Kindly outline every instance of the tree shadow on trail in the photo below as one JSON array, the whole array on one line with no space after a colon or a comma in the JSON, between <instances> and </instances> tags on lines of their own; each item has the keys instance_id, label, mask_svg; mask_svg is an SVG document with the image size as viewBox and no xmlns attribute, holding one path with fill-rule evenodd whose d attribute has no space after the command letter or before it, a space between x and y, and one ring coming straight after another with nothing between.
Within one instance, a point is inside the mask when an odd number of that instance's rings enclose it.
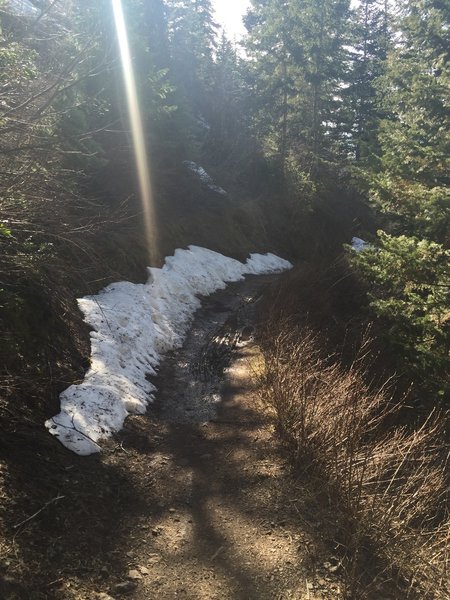
<instances>
[{"instance_id":1,"label":"tree shadow on trail","mask_svg":"<svg viewBox=\"0 0 450 600\"><path fill-rule=\"evenodd\" d=\"M190 495L187 502L185 485L173 486L170 495L170 502L177 512L188 513L193 527L188 538L173 550L169 546L163 554L165 564L175 564L180 580L178 587L167 591L160 597L175 598L179 592L186 598L197 600L201 598L226 598L232 600L257 600L298 597L292 595L298 588L304 590L308 571L304 566L305 556L304 548L312 537L312 530L299 521L292 503L292 490L280 465L265 472L265 466L274 461L272 442L261 431L267 424L261 412L255 407L233 401L233 394L244 391L246 387L238 385L228 389L225 405L214 422L200 425L170 424L164 451L173 457L173 462L192 473ZM199 588L192 589L191 568L197 573ZM327 552L322 546L319 552Z\"/></svg>"},{"instance_id":2,"label":"tree shadow on trail","mask_svg":"<svg viewBox=\"0 0 450 600\"><path fill-rule=\"evenodd\" d=\"M245 388L228 389L229 402L214 423L189 425L158 423L151 415L128 418L125 429L99 455L80 457L68 452L44 432L26 431L3 436L0 443L1 456L5 464L3 494L10 499L3 507L4 530L1 536L11 544L0 566L0 599L5 600L66 600L95 598L95 592L108 592L115 598L114 585L127 579L128 571L136 564L143 564L154 552L161 555L165 571L163 588L158 581L160 571L154 579L142 581L128 597L138 600L187 598L193 600L218 598L230 600L260 600L291 597L286 590L305 589L305 582L310 573L305 564L305 548L313 546L325 557L327 551L313 527L304 522L313 519L314 506L301 522L292 501L293 488L285 471L272 468L274 449L271 440L264 436L261 413L255 406L232 401L233 394ZM171 507L184 513L191 526L189 538L176 549L162 535L155 536L153 528L172 519ZM271 550L279 545L287 550L284 557L280 551L274 560ZM20 524L38 511L42 511L27 522Z\"/></svg>"},{"instance_id":3,"label":"tree shadow on trail","mask_svg":"<svg viewBox=\"0 0 450 600\"><path fill-rule=\"evenodd\" d=\"M79 586L105 591L127 573L126 552L131 542L130 534L140 517L155 509L152 499L140 493L138 481L119 463L109 460L108 451L102 456L79 457L66 450L44 432L29 430L2 434L0 441L2 511L0 523L0 598L4 600L65 600L72 597L72 591ZM112 456L115 450L112 446L109 451Z\"/></svg>"}]
</instances>

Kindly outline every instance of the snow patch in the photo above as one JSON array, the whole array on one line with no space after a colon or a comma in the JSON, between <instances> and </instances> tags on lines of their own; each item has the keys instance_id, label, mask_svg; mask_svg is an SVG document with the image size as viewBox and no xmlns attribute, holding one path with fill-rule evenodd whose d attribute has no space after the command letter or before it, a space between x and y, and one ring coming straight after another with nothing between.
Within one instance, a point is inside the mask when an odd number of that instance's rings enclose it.
<instances>
[{"instance_id":1,"label":"snow patch","mask_svg":"<svg viewBox=\"0 0 450 600\"><path fill-rule=\"evenodd\" d=\"M264 273L279 272L291 269L293 264L271 253L264 254L266 255L256 254L250 254L250 256L246 263L246 274L254 274L256 275Z\"/></svg>"},{"instance_id":2,"label":"snow patch","mask_svg":"<svg viewBox=\"0 0 450 600\"><path fill-rule=\"evenodd\" d=\"M227 192L222 188L216 185L215 185L214 181L211 176L207 173L203 167L192 161L183 161L183 165L189 170L196 174L201 181L211 190L222 195L227 195Z\"/></svg>"},{"instance_id":3,"label":"snow patch","mask_svg":"<svg viewBox=\"0 0 450 600\"><path fill-rule=\"evenodd\" d=\"M358 237L353 237L351 242L351 246L356 252L360 252L364 250L369 246L368 242L365 241Z\"/></svg>"},{"instance_id":4,"label":"snow patch","mask_svg":"<svg viewBox=\"0 0 450 600\"><path fill-rule=\"evenodd\" d=\"M149 268L149 278L146 284L123 282L111 284L95 296L87 296L77 301L86 321L94 330L91 334L91 366L81 384L71 386L60 395L61 412L44 423L51 434L69 449L80 455L88 455L100 451L99 441L120 430L128 414L143 414L154 398L155 386L147 379L155 373L163 355L168 351L181 346L195 312L200 306L199 295L208 295L217 290L225 288L228 282L241 280L247 274L263 274L281 272L292 267L291 263L272 254L252 254L245 264L207 249L190 246L187 250L177 249L172 257L167 257L162 268Z\"/></svg>"}]
</instances>

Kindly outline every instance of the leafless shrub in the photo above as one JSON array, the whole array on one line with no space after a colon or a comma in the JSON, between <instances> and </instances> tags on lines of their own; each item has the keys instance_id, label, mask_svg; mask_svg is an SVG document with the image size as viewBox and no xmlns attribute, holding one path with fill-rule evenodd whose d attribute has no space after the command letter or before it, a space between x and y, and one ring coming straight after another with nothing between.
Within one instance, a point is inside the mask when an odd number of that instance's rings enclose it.
<instances>
[{"instance_id":1,"label":"leafless shrub","mask_svg":"<svg viewBox=\"0 0 450 600\"><path fill-rule=\"evenodd\" d=\"M260 386L262 398L273 408L278 431L284 440L298 469L314 474L321 482L336 508L340 524L340 544L344 549L349 598L367 598L381 580L395 581L408 597L418 593L420 598L448 598L450 591L448 572L449 541L448 488L446 481L446 456L443 441L443 415L434 413L421 425L395 426L404 401L394 402L390 393L391 382L374 389L367 383L368 342L363 343L360 354L351 365L344 368L336 358L321 355L319 335L304 329L296 329L291 322L277 323L275 336L273 326L265 337L265 367Z\"/></svg>"}]
</instances>

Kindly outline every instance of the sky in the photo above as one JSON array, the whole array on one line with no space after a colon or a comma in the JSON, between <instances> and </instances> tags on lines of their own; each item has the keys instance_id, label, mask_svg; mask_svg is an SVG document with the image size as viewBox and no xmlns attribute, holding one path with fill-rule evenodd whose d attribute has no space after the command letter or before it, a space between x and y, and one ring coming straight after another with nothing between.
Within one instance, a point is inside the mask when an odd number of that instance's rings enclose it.
<instances>
[{"instance_id":1,"label":"sky","mask_svg":"<svg viewBox=\"0 0 450 600\"><path fill-rule=\"evenodd\" d=\"M250 0L213 0L213 5L215 9L215 18L220 27L224 27L228 38L233 42L235 38L240 39L245 33L245 28L242 22L242 18L250 4Z\"/></svg>"}]
</instances>

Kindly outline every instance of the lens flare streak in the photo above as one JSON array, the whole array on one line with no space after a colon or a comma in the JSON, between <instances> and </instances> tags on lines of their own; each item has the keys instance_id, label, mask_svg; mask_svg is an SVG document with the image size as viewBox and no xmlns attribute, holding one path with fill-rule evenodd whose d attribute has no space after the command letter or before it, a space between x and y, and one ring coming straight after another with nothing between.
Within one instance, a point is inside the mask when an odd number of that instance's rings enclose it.
<instances>
[{"instance_id":1,"label":"lens flare streak","mask_svg":"<svg viewBox=\"0 0 450 600\"><path fill-rule=\"evenodd\" d=\"M132 135L135 159L139 183L150 262L152 265L157 258L157 236L154 205L147 149L145 139L141 112L138 97L128 37L125 19L121 0L112 0L113 11L119 47L128 108L128 112Z\"/></svg>"}]
</instances>

